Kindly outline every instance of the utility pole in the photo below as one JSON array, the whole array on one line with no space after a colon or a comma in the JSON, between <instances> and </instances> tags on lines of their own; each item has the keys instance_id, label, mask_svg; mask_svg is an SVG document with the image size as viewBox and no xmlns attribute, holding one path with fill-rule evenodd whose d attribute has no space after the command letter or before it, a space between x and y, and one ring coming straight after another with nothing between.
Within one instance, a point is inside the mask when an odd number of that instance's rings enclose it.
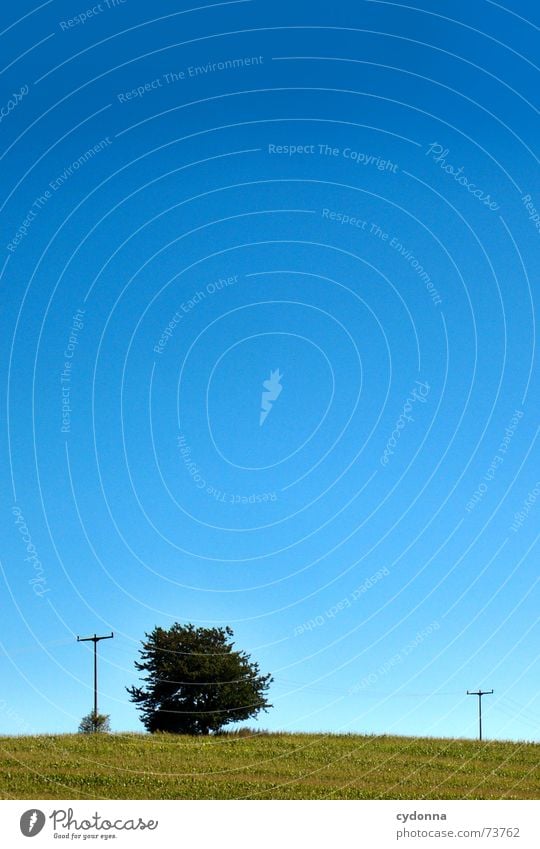
<instances>
[{"instance_id":1,"label":"utility pole","mask_svg":"<svg viewBox=\"0 0 540 849\"><path fill-rule=\"evenodd\" d=\"M493 689L489 691L483 691L480 689L477 691L467 691L467 695L474 695L478 696L479 714L479 740L482 741L482 717L481 700L483 695L493 694Z\"/></svg>"},{"instance_id":2,"label":"utility pole","mask_svg":"<svg viewBox=\"0 0 540 849\"><path fill-rule=\"evenodd\" d=\"M94 709L93 714L96 721L98 714L97 682L97 645L100 640L113 638L114 636L112 631L110 635L102 636L98 636L95 634L92 636L84 638L77 637L77 642L92 641L94 644Z\"/></svg>"}]
</instances>

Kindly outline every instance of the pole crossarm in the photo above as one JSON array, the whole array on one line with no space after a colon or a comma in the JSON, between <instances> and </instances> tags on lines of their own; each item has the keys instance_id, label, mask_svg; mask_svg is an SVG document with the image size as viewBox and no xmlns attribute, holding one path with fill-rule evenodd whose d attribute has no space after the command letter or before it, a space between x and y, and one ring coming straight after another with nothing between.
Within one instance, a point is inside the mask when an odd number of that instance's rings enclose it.
<instances>
[{"instance_id":1,"label":"pole crossarm","mask_svg":"<svg viewBox=\"0 0 540 849\"><path fill-rule=\"evenodd\" d=\"M105 639L109 639L114 637L113 631L111 634L103 636L97 636L95 633L93 636L85 637L81 637L77 636L77 641L80 642L87 641L91 641L96 642Z\"/></svg>"}]
</instances>

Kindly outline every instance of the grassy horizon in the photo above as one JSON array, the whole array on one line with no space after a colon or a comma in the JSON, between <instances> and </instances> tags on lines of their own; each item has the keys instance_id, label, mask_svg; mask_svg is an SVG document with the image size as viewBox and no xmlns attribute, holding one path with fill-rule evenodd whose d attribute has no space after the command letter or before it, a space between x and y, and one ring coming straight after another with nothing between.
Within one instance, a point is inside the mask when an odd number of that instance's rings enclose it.
<instances>
[{"instance_id":1,"label":"grassy horizon","mask_svg":"<svg viewBox=\"0 0 540 849\"><path fill-rule=\"evenodd\" d=\"M4 799L432 799L540 799L540 743L525 742L339 734L310 734L240 731L205 737L169 734L119 733L89 735L79 734L0 737L0 796Z\"/></svg>"}]
</instances>

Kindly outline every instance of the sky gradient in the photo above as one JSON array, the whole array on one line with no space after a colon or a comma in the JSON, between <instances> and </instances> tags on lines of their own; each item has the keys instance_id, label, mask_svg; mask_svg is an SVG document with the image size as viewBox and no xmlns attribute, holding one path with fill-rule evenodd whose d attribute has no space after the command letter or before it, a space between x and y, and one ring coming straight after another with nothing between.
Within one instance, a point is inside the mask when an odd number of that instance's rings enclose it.
<instances>
[{"instance_id":1,"label":"sky gradient","mask_svg":"<svg viewBox=\"0 0 540 849\"><path fill-rule=\"evenodd\" d=\"M272 708L257 724L270 729L476 736L478 707L466 689L495 689L484 701L485 737L540 740L538 534L540 513L539 378L535 334L540 263L540 179L538 137L538 26L531 3L460 2L315 4L250 0L212 4L101 2L91 7L53 0L39 6L24 2L0 11L2 228L0 367L2 371L2 595L0 732L72 732L92 705L92 644L77 644L75 635L116 634L100 646L100 709L110 715L113 730L143 730L124 688L138 680L133 664L144 632L176 621L232 626L237 643L273 675Z\"/></svg>"}]
</instances>

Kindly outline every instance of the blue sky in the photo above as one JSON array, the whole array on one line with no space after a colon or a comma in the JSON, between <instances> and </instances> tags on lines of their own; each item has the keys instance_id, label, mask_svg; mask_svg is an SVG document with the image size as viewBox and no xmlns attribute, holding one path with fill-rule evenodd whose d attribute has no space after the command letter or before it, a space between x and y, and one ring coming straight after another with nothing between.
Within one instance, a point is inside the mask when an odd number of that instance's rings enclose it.
<instances>
[{"instance_id":1,"label":"blue sky","mask_svg":"<svg viewBox=\"0 0 540 849\"><path fill-rule=\"evenodd\" d=\"M237 643L273 673L272 710L258 721L264 728L465 736L476 735L476 704L466 689L495 689L485 701L485 736L539 740L538 654L539 382L535 330L540 230L537 69L538 28L528 3L429 3L414 8L398 3L366 2L321 8L305 3L160 4L158 11L136 0L87 5L52 1L1 12L2 334L2 606L0 728L5 733L72 731L92 704L91 644L77 645L75 636L114 631L116 638L100 645L100 703L115 730L143 730L124 689L137 679L133 664L143 632L178 621L233 626ZM262 386L278 370L281 389L260 425Z\"/></svg>"}]
</instances>

